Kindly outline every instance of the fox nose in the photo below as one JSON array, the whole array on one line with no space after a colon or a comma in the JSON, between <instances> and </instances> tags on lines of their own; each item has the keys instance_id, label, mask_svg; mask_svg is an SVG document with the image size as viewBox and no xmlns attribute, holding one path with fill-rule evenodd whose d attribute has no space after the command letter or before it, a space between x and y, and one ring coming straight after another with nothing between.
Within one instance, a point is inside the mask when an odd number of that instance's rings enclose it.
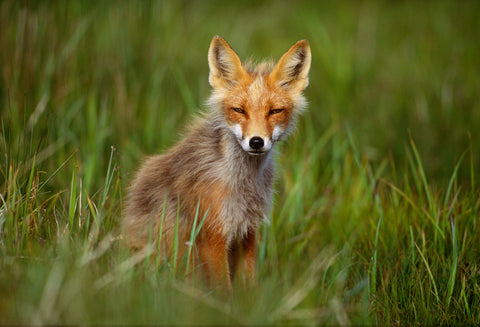
<instances>
[{"instance_id":1,"label":"fox nose","mask_svg":"<svg viewBox=\"0 0 480 327\"><path fill-rule=\"evenodd\" d=\"M261 149L264 145L264 142L262 138L257 136L250 138L249 144L252 149L257 150Z\"/></svg>"}]
</instances>

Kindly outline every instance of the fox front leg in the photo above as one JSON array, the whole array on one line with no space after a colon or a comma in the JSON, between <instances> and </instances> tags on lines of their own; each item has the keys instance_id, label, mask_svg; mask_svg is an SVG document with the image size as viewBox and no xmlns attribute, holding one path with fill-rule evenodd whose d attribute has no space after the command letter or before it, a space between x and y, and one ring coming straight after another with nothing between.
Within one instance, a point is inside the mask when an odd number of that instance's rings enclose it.
<instances>
[{"instance_id":1,"label":"fox front leg","mask_svg":"<svg viewBox=\"0 0 480 327\"><path fill-rule=\"evenodd\" d=\"M232 287L230 269L228 261L228 250L226 238L217 234L205 233L198 242L197 247L205 278L210 286L217 287L218 286L231 293Z\"/></svg>"},{"instance_id":2,"label":"fox front leg","mask_svg":"<svg viewBox=\"0 0 480 327\"><path fill-rule=\"evenodd\" d=\"M239 278L243 284L253 284L255 279L256 261L256 236L255 231L252 230L247 234L245 238L237 241L232 245L230 251L229 262L231 274L231 278Z\"/></svg>"}]
</instances>

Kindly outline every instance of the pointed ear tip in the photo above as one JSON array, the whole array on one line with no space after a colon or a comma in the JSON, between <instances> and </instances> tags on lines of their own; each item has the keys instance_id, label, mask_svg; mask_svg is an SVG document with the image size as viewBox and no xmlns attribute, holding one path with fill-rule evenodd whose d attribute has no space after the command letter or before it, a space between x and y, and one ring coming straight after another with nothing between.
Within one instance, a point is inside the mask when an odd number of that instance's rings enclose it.
<instances>
[{"instance_id":1,"label":"pointed ear tip","mask_svg":"<svg viewBox=\"0 0 480 327\"><path fill-rule=\"evenodd\" d=\"M212 38L211 45L218 44L228 44L221 36L217 35L216 35Z\"/></svg>"},{"instance_id":2,"label":"pointed ear tip","mask_svg":"<svg viewBox=\"0 0 480 327\"><path fill-rule=\"evenodd\" d=\"M302 39L302 40L297 41L295 45L299 47L305 48L306 49L310 49L310 47L309 43L306 39Z\"/></svg>"}]
</instances>

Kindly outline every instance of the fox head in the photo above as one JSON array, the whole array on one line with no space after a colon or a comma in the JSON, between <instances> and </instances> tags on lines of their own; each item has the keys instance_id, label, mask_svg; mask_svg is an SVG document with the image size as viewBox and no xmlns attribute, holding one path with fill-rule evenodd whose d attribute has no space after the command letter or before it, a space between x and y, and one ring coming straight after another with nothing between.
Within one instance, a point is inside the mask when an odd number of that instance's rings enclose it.
<instances>
[{"instance_id":1,"label":"fox head","mask_svg":"<svg viewBox=\"0 0 480 327\"><path fill-rule=\"evenodd\" d=\"M308 74L311 62L311 52L308 42L304 40L298 41L285 53L275 65L267 64L261 64L252 69L248 65L244 66L238 56L226 41L219 36L215 36L211 43L208 54L208 59L210 71L209 81L213 89L212 95L209 102L212 107L221 114L230 132L234 135L244 151L252 155L262 155L271 150L272 146L291 130L297 115L305 105L305 100L302 96L302 92L308 84Z\"/></svg>"}]
</instances>

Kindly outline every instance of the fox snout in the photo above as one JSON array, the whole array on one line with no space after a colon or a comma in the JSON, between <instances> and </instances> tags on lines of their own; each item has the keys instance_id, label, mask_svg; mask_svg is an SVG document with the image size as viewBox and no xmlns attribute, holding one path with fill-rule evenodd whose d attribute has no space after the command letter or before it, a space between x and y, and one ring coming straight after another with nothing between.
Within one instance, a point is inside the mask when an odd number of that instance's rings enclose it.
<instances>
[{"instance_id":1,"label":"fox snout","mask_svg":"<svg viewBox=\"0 0 480 327\"><path fill-rule=\"evenodd\" d=\"M238 142L241 146L244 151L252 155L258 155L263 154L267 152L272 148L273 144L271 138L264 136L264 137L256 135L250 137L243 134L241 125L235 124L231 129L236 138Z\"/></svg>"},{"instance_id":2,"label":"fox snout","mask_svg":"<svg viewBox=\"0 0 480 327\"><path fill-rule=\"evenodd\" d=\"M243 142L246 144L248 143L248 147L246 147L242 144L243 149L252 155L257 155L262 154L269 151L270 150L272 146L270 140L267 138L263 138L259 136L254 136Z\"/></svg>"},{"instance_id":3,"label":"fox snout","mask_svg":"<svg viewBox=\"0 0 480 327\"><path fill-rule=\"evenodd\" d=\"M272 149L272 144L271 140L267 137L263 138L259 136L254 136L252 137L247 137L238 139L239 142L242 147L242 149L252 155L259 155L267 152Z\"/></svg>"}]
</instances>

